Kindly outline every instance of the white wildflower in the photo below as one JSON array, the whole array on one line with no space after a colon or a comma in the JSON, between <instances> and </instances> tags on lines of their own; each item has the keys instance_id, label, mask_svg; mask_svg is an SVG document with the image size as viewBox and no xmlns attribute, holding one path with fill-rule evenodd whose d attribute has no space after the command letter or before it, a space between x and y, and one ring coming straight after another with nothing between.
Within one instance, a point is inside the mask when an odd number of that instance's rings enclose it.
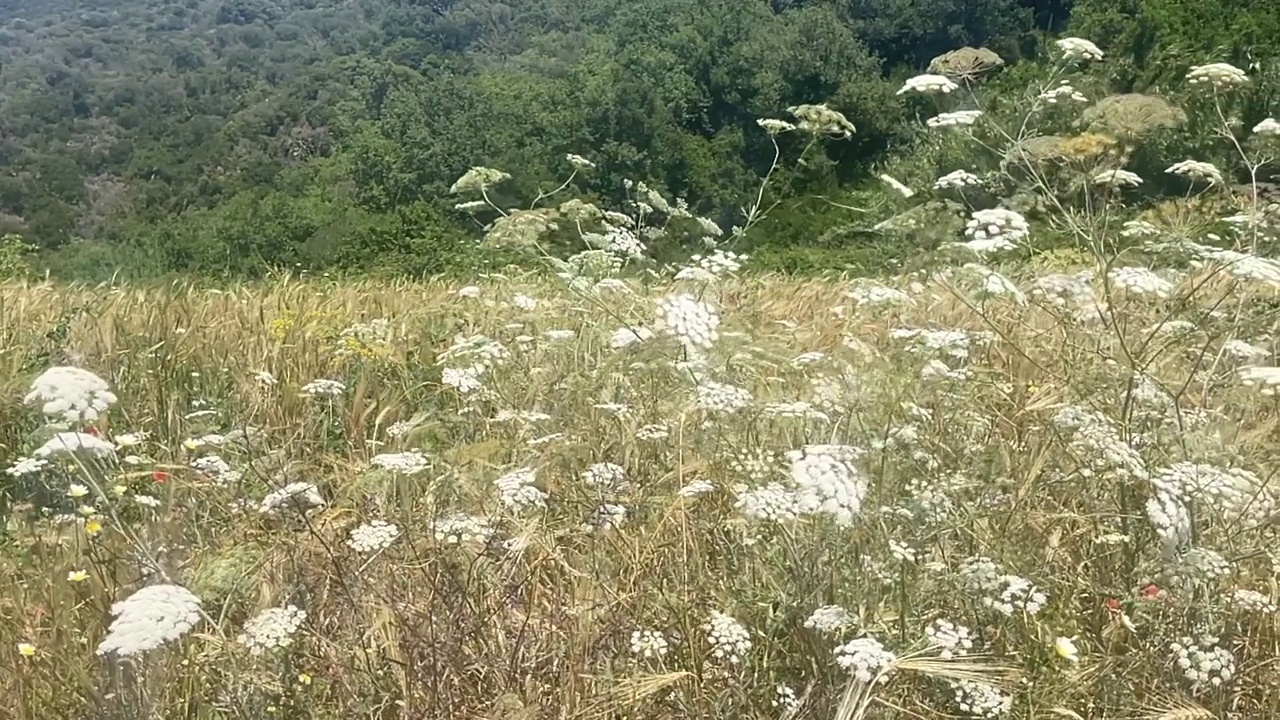
<instances>
[{"instance_id":1,"label":"white wildflower","mask_svg":"<svg viewBox=\"0 0 1280 720\"><path fill-rule=\"evenodd\" d=\"M857 619L846 609L839 605L825 605L814 610L804 623L804 627L823 633L834 634L857 625Z\"/></svg>"},{"instance_id":2,"label":"white wildflower","mask_svg":"<svg viewBox=\"0 0 1280 720\"><path fill-rule=\"evenodd\" d=\"M1216 185L1222 185L1224 181L1221 171L1217 167L1210 163L1192 160L1184 160L1169 166L1164 172L1201 180Z\"/></svg>"},{"instance_id":3,"label":"white wildflower","mask_svg":"<svg viewBox=\"0 0 1280 720\"><path fill-rule=\"evenodd\" d=\"M243 631L237 638L237 642L248 647L251 654L258 655L264 652L290 645L295 634L307 617L307 613L293 605L265 609L245 624Z\"/></svg>"},{"instance_id":4,"label":"white wildflower","mask_svg":"<svg viewBox=\"0 0 1280 720\"><path fill-rule=\"evenodd\" d=\"M739 664L752 647L749 631L734 618L718 611L712 611L710 618L702 627L707 634L707 639L712 648L712 657L717 660L726 661L731 664Z\"/></svg>"},{"instance_id":5,"label":"white wildflower","mask_svg":"<svg viewBox=\"0 0 1280 720\"><path fill-rule=\"evenodd\" d=\"M644 658L658 658L666 655L669 650L668 642L661 631L645 630L635 630L630 637L631 652Z\"/></svg>"},{"instance_id":6,"label":"white wildflower","mask_svg":"<svg viewBox=\"0 0 1280 720\"><path fill-rule=\"evenodd\" d=\"M1244 71L1228 63L1220 63L1192 66L1186 76L1190 85L1210 85L1215 88L1222 89L1248 84L1249 78Z\"/></svg>"},{"instance_id":7,"label":"white wildflower","mask_svg":"<svg viewBox=\"0 0 1280 720\"><path fill-rule=\"evenodd\" d=\"M429 459L425 454L417 450L405 451L407 452L379 454L370 459L370 463L374 466L394 474L405 475L415 475L429 468Z\"/></svg>"},{"instance_id":8,"label":"white wildflower","mask_svg":"<svg viewBox=\"0 0 1280 720\"><path fill-rule=\"evenodd\" d=\"M983 115L983 111L979 110L961 110L963 111L944 112L937 115L926 120L926 125L931 128L939 128L962 127L971 126Z\"/></svg>"},{"instance_id":9,"label":"white wildflower","mask_svg":"<svg viewBox=\"0 0 1280 720\"><path fill-rule=\"evenodd\" d=\"M925 94L941 93L946 94L958 89L958 85L945 76L934 74L922 74L908 79L900 90L896 94L901 95L911 91Z\"/></svg>"},{"instance_id":10,"label":"white wildflower","mask_svg":"<svg viewBox=\"0 0 1280 720\"><path fill-rule=\"evenodd\" d=\"M46 370L33 381L29 392L23 400L27 405L39 403L43 414L51 418L56 418L72 424L96 422L117 400L106 381L89 371L69 366L56 366Z\"/></svg>"},{"instance_id":11,"label":"white wildflower","mask_svg":"<svg viewBox=\"0 0 1280 720\"><path fill-rule=\"evenodd\" d=\"M687 294L679 294L666 297L659 304L654 328L676 337L691 351L711 348L718 337L719 316L713 308Z\"/></svg>"},{"instance_id":12,"label":"white wildflower","mask_svg":"<svg viewBox=\"0 0 1280 720\"><path fill-rule=\"evenodd\" d=\"M861 682L868 684L886 679L896 659L896 655L887 649L875 638L868 636L855 639L838 647L834 650L838 664Z\"/></svg>"},{"instance_id":13,"label":"white wildflower","mask_svg":"<svg viewBox=\"0 0 1280 720\"><path fill-rule=\"evenodd\" d=\"M372 520L357 527L352 530L346 544L358 553L369 554L388 548L402 533L397 525L381 520Z\"/></svg>"},{"instance_id":14,"label":"white wildflower","mask_svg":"<svg viewBox=\"0 0 1280 720\"><path fill-rule=\"evenodd\" d=\"M193 628L200 620L200 599L184 587L169 584L161 584L141 588L126 599L113 604L109 613L114 617L107 634L97 648L97 655L116 654L121 657L129 657L154 649L179 638Z\"/></svg>"},{"instance_id":15,"label":"white wildflower","mask_svg":"<svg viewBox=\"0 0 1280 720\"><path fill-rule=\"evenodd\" d=\"M115 448L113 444L97 436L85 433L73 432L59 432L32 452L35 458L49 458L56 455L82 453L88 456L105 459L114 458L115 454Z\"/></svg>"},{"instance_id":16,"label":"white wildflower","mask_svg":"<svg viewBox=\"0 0 1280 720\"><path fill-rule=\"evenodd\" d=\"M1062 51L1064 59L1072 61L1101 61L1105 54L1091 41L1076 37L1068 37L1057 40L1055 44Z\"/></svg>"},{"instance_id":17,"label":"white wildflower","mask_svg":"<svg viewBox=\"0 0 1280 720\"><path fill-rule=\"evenodd\" d=\"M981 184L981 179L976 175L968 171L962 169L953 171L940 177L933 183L932 187L937 190L950 189L959 189L967 187L977 186Z\"/></svg>"}]
</instances>

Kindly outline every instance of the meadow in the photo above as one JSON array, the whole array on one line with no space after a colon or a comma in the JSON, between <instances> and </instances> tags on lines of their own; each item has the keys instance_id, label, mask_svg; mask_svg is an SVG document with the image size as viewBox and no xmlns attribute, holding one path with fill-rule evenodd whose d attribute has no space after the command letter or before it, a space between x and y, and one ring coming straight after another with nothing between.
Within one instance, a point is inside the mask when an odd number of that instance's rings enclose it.
<instances>
[{"instance_id":1,"label":"meadow","mask_svg":"<svg viewBox=\"0 0 1280 720\"><path fill-rule=\"evenodd\" d=\"M75 287L33 282L0 287L4 547L0 556L0 705L11 718L939 718L1260 718L1280 715L1276 668L1275 432L1274 301L1280 266L1254 257L1248 265L1208 261L1157 272L1136 267L1066 273L1027 268L1005 275L972 265L878 281L739 278L723 264L685 278L570 282L533 274L481 278L472 286L281 279L269 285Z\"/></svg>"}]
</instances>

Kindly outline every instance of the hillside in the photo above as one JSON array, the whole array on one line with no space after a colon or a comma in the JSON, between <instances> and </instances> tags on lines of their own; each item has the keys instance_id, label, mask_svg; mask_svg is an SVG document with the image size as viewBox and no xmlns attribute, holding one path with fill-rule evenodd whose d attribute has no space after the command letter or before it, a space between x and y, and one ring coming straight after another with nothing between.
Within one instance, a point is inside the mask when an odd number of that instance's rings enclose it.
<instances>
[{"instance_id":1,"label":"hillside","mask_svg":"<svg viewBox=\"0 0 1280 720\"><path fill-rule=\"evenodd\" d=\"M615 202L625 196L624 179L644 182L728 227L741 221L740 209L771 165L773 148L754 123L799 103L827 103L845 114L858 131L845 142L824 144L805 166L775 175L770 200L784 201L817 195L855 205L881 165L920 152L919 107L894 93L903 78L922 70L935 55L966 45L991 48L1010 64L1009 85L990 86L996 96L1018 86L1047 59L1043 31L1085 33L1107 48L1117 92L1159 88L1195 62L1226 60L1247 68L1271 68L1277 19L1274 4L1138 0L1125 4L1055 0L802 1L654 0L622 4L597 0L378 0L367 2L240 0L143 2L4 3L0 18L0 230L19 233L43 251L42 266L72 277L98 277L121 268L135 276L174 272L257 274L273 268L424 273L475 266L468 241L476 237L475 222L453 210L447 188L475 164L500 168L514 176L511 198L529 197L560 182L566 153L584 154L598 167L570 188L579 197ZM774 226L752 242L785 249L801 247L846 215L802 203L777 209ZM1266 96L1255 98L1255 115L1268 113ZM1205 36L1206 20L1224 32Z\"/></svg>"}]
</instances>

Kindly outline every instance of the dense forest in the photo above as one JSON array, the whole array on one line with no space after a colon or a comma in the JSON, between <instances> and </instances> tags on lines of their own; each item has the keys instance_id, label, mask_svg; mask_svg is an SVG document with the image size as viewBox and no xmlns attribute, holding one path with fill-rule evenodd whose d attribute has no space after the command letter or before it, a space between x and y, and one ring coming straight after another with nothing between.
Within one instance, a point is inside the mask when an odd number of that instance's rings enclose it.
<instances>
[{"instance_id":1,"label":"dense forest","mask_svg":"<svg viewBox=\"0 0 1280 720\"><path fill-rule=\"evenodd\" d=\"M1154 92L1178 82L1193 62L1224 61L1273 77L1280 48L1280 8L1274 0L406 0L2 0L0 9L0 232L18 234L37 249L43 266L61 276L93 278L121 270L138 276L178 272L251 275L281 267L312 271L433 273L477 265L477 221L455 210L449 187L472 165L499 168L513 176L503 189L514 202L565 180L567 153L581 154L596 166L574 178L573 194L606 203L618 200L627 180L644 181L714 221L732 227L775 156L773 145L755 122L799 103L826 103L844 113L858 132L778 171L769 191L782 204L746 239L749 250L778 258L812 249L824 226L845 222L885 164L922 152L921 108L895 91L940 53L966 46L989 48L1007 62L1003 73L983 88L992 98L1025 87L1047 56L1051 39L1065 33L1089 38L1108 51L1107 79L1115 92ZM1269 94L1254 95L1249 114L1276 112Z\"/></svg>"}]
</instances>

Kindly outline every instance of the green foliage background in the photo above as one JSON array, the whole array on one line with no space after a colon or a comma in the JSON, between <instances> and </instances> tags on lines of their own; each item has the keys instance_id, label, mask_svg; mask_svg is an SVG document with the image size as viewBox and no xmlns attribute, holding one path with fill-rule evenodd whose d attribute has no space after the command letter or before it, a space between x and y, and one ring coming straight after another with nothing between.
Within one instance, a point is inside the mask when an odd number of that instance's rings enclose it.
<instances>
[{"instance_id":1,"label":"green foliage background","mask_svg":"<svg viewBox=\"0 0 1280 720\"><path fill-rule=\"evenodd\" d=\"M803 166L782 168L767 200L781 204L747 239L747 249L768 267L803 272L901 262L917 249L886 244L851 227L890 207L857 214L885 166L948 171L958 167L918 130L928 104L894 94L904 77L921 71L934 55L965 45L990 47L1011 64L983 90L997 104L1035 78L1049 37L1065 31L1093 39L1110 53L1109 80L1121 91L1157 91L1176 83L1190 64L1222 59L1256 71L1275 71L1280 8L1270 0L640 0L622 3L593 0L133 0L58 0L40 3L2 0L0 9L0 234L14 232L37 247L40 267L60 276L93 279L187 273L248 277L282 269L340 273L469 273L497 261L477 251L477 223L454 210L449 185L472 164L500 168L514 176L501 201L513 204L554 186L566 176L565 153L583 154L599 166L569 189L579 197L615 204L629 178L688 201L691 209L730 228L773 159L773 148L754 120L781 116L789 104L825 102L844 113L859 130L850 140L826 143ZM1274 113L1273 96L1254 93L1246 114Z\"/></svg>"}]
</instances>

